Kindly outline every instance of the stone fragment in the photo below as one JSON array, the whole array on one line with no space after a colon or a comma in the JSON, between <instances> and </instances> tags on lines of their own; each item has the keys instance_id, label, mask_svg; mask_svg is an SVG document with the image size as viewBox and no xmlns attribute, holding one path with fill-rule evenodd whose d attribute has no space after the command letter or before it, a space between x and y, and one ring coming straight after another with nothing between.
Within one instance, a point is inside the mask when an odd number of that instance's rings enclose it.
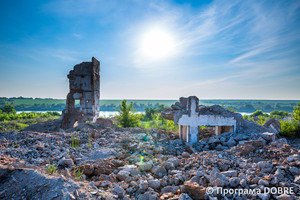
<instances>
[{"instance_id":1,"label":"stone fragment","mask_svg":"<svg viewBox=\"0 0 300 200\"><path fill-rule=\"evenodd\" d=\"M153 173L155 177L159 177L159 178L164 176L167 175L167 171L164 167L160 166L156 166L152 168L152 173Z\"/></svg>"},{"instance_id":2,"label":"stone fragment","mask_svg":"<svg viewBox=\"0 0 300 200\"><path fill-rule=\"evenodd\" d=\"M139 169L142 171L151 171L153 164L153 162L151 161L147 161L149 162L141 162L137 165L139 165Z\"/></svg>"},{"instance_id":3,"label":"stone fragment","mask_svg":"<svg viewBox=\"0 0 300 200\"><path fill-rule=\"evenodd\" d=\"M125 194L125 190L117 184L113 184L113 194L114 192L117 196L118 194L118 197L124 197Z\"/></svg>"},{"instance_id":4,"label":"stone fragment","mask_svg":"<svg viewBox=\"0 0 300 200\"><path fill-rule=\"evenodd\" d=\"M228 143L226 143L228 147L232 147L236 145L236 141L231 137L227 142Z\"/></svg>"},{"instance_id":5,"label":"stone fragment","mask_svg":"<svg viewBox=\"0 0 300 200\"><path fill-rule=\"evenodd\" d=\"M245 187L247 184L246 178L245 180L244 178L240 180L240 185L243 187Z\"/></svg>"},{"instance_id":6,"label":"stone fragment","mask_svg":"<svg viewBox=\"0 0 300 200\"><path fill-rule=\"evenodd\" d=\"M262 193L257 194L257 196L262 200L269 200L270 198L270 194Z\"/></svg>"},{"instance_id":7,"label":"stone fragment","mask_svg":"<svg viewBox=\"0 0 300 200\"><path fill-rule=\"evenodd\" d=\"M225 186L229 184L228 178L224 175L218 172L212 172L212 174L210 176L210 182L212 186L224 187Z\"/></svg>"},{"instance_id":8,"label":"stone fragment","mask_svg":"<svg viewBox=\"0 0 300 200\"><path fill-rule=\"evenodd\" d=\"M163 167L164 167L168 170L174 170L175 168L174 164L171 162L170 162L167 161L163 163Z\"/></svg>"},{"instance_id":9,"label":"stone fragment","mask_svg":"<svg viewBox=\"0 0 300 200\"><path fill-rule=\"evenodd\" d=\"M72 177L69 169L65 168L67 169L64 169L63 175L67 178L68 178Z\"/></svg>"},{"instance_id":10,"label":"stone fragment","mask_svg":"<svg viewBox=\"0 0 300 200\"><path fill-rule=\"evenodd\" d=\"M265 180L261 179L258 181L259 186L260 185L267 186L269 186L269 182Z\"/></svg>"},{"instance_id":11,"label":"stone fragment","mask_svg":"<svg viewBox=\"0 0 300 200\"><path fill-rule=\"evenodd\" d=\"M197 152L191 145L187 145L185 148L188 153L193 154Z\"/></svg>"},{"instance_id":12,"label":"stone fragment","mask_svg":"<svg viewBox=\"0 0 300 200\"><path fill-rule=\"evenodd\" d=\"M208 144L212 144L215 143L220 142L219 138L215 136L216 137L210 137L207 142Z\"/></svg>"},{"instance_id":13,"label":"stone fragment","mask_svg":"<svg viewBox=\"0 0 300 200\"><path fill-rule=\"evenodd\" d=\"M276 134L274 133L265 132L261 134L262 135L260 136L268 142L270 142L275 141L276 137Z\"/></svg>"},{"instance_id":14,"label":"stone fragment","mask_svg":"<svg viewBox=\"0 0 300 200\"><path fill-rule=\"evenodd\" d=\"M218 151L222 151L223 150L223 146L220 144L218 144L215 149Z\"/></svg>"},{"instance_id":15,"label":"stone fragment","mask_svg":"<svg viewBox=\"0 0 300 200\"><path fill-rule=\"evenodd\" d=\"M252 140L248 141L244 141L246 142L243 144L247 145L251 145L255 147L256 148L263 148L264 146L264 142L261 140Z\"/></svg>"},{"instance_id":16,"label":"stone fragment","mask_svg":"<svg viewBox=\"0 0 300 200\"><path fill-rule=\"evenodd\" d=\"M148 184L147 180L141 180L139 186L140 189L143 190L147 190L148 188Z\"/></svg>"},{"instance_id":17,"label":"stone fragment","mask_svg":"<svg viewBox=\"0 0 300 200\"><path fill-rule=\"evenodd\" d=\"M178 200L193 200L188 194L184 193L180 195Z\"/></svg>"},{"instance_id":18,"label":"stone fragment","mask_svg":"<svg viewBox=\"0 0 300 200\"><path fill-rule=\"evenodd\" d=\"M180 162L180 159L176 158L170 158L166 161L169 162L173 163L175 167L179 166Z\"/></svg>"},{"instance_id":19,"label":"stone fragment","mask_svg":"<svg viewBox=\"0 0 300 200\"><path fill-rule=\"evenodd\" d=\"M149 187L153 188L154 189L159 189L160 187L160 181L156 180L149 180L148 183Z\"/></svg>"},{"instance_id":20,"label":"stone fragment","mask_svg":"<svg viewBox=\"0 0 300 200\"><path fill-rule=\"evenodd\" d=\"M277 200L294 200L294 197L290 195L286 194L282 194L278 196L277 195Z\"/></svg>"},{"instance_id":21,"label":"stone fragment","mask_svg":"<svg viewBox=\"0 0 300 200\"><path fill-rule=\"evenodd\" d=\"M282 146L285 144L287 144L287 140L285 138L281 138L281 139L273 141L271 144L271 146L278 148L284 147Z\"/></svg>"},{"instance_id":22,"label":"stone fragment","mask_svg":"<svg viewBox=\"0 0 300 200\"><path fill-rule=\"evenodd\" d=\"M300 176L296 176L294 180L294 183L299 184L300 184Z\"/></svg>"},{"instance_id":23,"label":"stone fragment","mask_svg":"<svg viewBox=\"0 0 300 200\"><path fill-rule=\"evenodd\" d=\"M117 175L117 179L121 181L125 181L126 179L130 178L130 172L129 171L121 170L120 170Z\"/></svg>"},{"instance_id":24,"label":"stone fragment","mask_svg":"<svg viewBox=\"0 0 300 200\"><path fill-rule=\"evenodd\" d=\"M176 193L179 188L178 186L167 186L161 189L162 194L163 193Z\"/></svg>"},{"instance_id":25,"label":"stone fragment","mask_svg":"<svg viewBox=\"0 0 300 200\"><path fill-rule=\"evenodd\" d=\"M299 173L299 168L295 167L289 167L289 171L294 175L298 175Z\"/></svg>"},{"instance_id":26,"label":"stone fragment","mask_svg":"<svg viewBox=\"0 0 300 200\"><path fill-rule=\"evenodd\" d=\"M240 179L237 177L232 177L234 178L230 178L229 181L229 186L232 188L236 188L240 183Z\"/></svg>"},{"instance_id":27,"label":"stone fragment","mask_svg":"<svg viewBox=\"0 0 300 200\"><path fill-rule=\"evenodd\" d=\"M74 163L72 159L61 158L63 159L59 160L58 165L58 166L65 167L72 167L70 166L74 165Z\"/></svg>"},{"instance_id":28,"label":"stone fragment","mask_svg":"<svg viewBox=\"0 0 300 200\"><path fill-rule=\"evenodd\" d=\"M138 196L138 200L158 200L159 198L159 194L156 192L152 191L149 191L145 192L145 193Z\"/></svg>"},{"instance_id":29,"label":"stone fragment","mask_svg":"<svg viewBox=\"0 0 300 200\"><path fill-rule=\"evenodd\" d=\"M191 157L190 156L190 154L186 152L183 152L182 155L182 157L187 158Z\"/></svg>"},{"instance_id":30,"label":"stone fragment","mask_svg":"<svg viewBox=\"0 0 300 200\"><path fill-rule=\"evenodd\" d=\"M185 189L187 193L192 199L197 200L205 199L206 189L205 187L202 187L197 183L189 181L187 181L184 183Z\"/></svg>"},{"instance_id":31,"label":"stone fragment","mask_svg":"<svg viewBox=\"0 0 300 200\"><path fill-rule=\"evenodd\" d=\"M99 124L101 128L112 128L113 126L113 121L111 119L103 118L97 118L96 122L95 123Z\"/></svg>"},{"instance_id":32,"label":"stone fragment","mask_svg":"<svg viewBox=\"0 0 300 200\"><path fill-rule=\"evenodd\" d=\"M261 161L257 163L259 164L258 165L259 169L263 172L267 172L266 173L273 171L272 170L273 165L269 162L267 161Z\"/></svg>"},{"instance_id":33,"label":"stone fragment","mask_svg":"<svg viewBox=\"0 0 300 200\"><path fill-rule=\"evenodd\" d=\"M82 171L83 169L84 174L88 176L90 176L94 174L94 165L92 164L84 164L86 165L82 165L80 168Z\"/></svg>"},{"instance_id":34,"label":"stone fragment","mask_svg":"<svg viewBox=\"0 0 300 200\"><path fill-rule=\"evenodd\" d=\"M285 176L285 174L283 170L279 169L277 169L274 175L275 175L275 176L279 181L283 181L283 180Z\"/></svg>"},{"instance_id":35,"label":"stone fragment","mask_svg":"<svg viewBox=\"0 0 300 200\"><path fill-rule=\"evenodd\" d=\"M228 170L230 171L225 171L220 173L228 177L236 177L238 174L237 170Z\"/></svg>"},{"instance_id":36,"label":"stone fragment","mask_svg":"<svg viewBox=\"0 0 300 200\"><path fill-rule=\"evenodd\" d=\"M281 126L280 122L273 118L271 118L267 120L263 126L267 128L268 128L272 129L275 134L279 134L281 130Z\"/></svg>"},{"instance_id":37,"label":"stone fragment","mask_svg":"<svg viewBox=\"0 0 300 200\"><path fill-rule=\"evenodd\" d=\"M255 147L253 145L247 144L248 145L244 144L242 147L242 148L239 154L242 156L248 155L255 150Z\"/></svg>"}]
</instances>

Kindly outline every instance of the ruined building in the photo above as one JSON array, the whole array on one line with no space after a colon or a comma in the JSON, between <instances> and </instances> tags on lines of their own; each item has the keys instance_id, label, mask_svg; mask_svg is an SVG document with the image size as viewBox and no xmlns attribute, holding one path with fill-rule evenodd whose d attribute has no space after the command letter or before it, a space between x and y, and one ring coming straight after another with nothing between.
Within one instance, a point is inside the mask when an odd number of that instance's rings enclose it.
<instances>
[{"instance_id":1,"label":"ruined building","mask_svg":"<svg viewBox=\"0 0 300 200\"><path fill-rule=\"evenodd\" d=\"M181 97L179 102L177 102L168 109L162 112L162 116L166 119L173 120L175 124L179 124L179 138L187 142L196 143L199 141L199 132L200 126L214 126L216 135L226 132L232 131L233 132L240 132L244 125L244 121L241 114L237 113L231 112L218 105L208 106L199 106L199 99L195 96L191 96L187 98Z\"/></svg>"},{"instance_id":2,"label":"ruined building","mask_svg":"<svg viewBox=\"0 0 300 200\"><path fill-rule=\"evenodd\" d=\"M74 66L74 69L70 71L68 75L69 83L70 90L67 96L66 105L66 109L62 111L62 116L61 129L67 129L73 127L77 123L89 121L95 121L99 114L99 109L100 87L100 78L99 74L100 68L100 63L97 59L93 57L91 62L83 62ZM79 101L79 106L76 108L75 104L76 99Z\"/></svg>"}]
</instances>

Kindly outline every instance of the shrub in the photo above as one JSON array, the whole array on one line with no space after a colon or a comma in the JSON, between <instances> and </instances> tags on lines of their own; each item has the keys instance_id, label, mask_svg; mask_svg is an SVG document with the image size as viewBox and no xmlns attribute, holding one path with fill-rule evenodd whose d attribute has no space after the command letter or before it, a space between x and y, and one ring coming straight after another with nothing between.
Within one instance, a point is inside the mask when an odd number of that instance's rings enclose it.
<instances>
[{"instance_id":1,"label":"shrub","mask_svg":"<svg viewBox=\"0 0 300 200\"><path fill-rule=\"evenodd\" d=\"M300 122L300 102L298 102L297 106L295 106L293 111L292 116L295 122Z\"/></svg>"},{"instance_id":2,"label":"shrub","mask_svg":"<svg viewBox=\"0 0 300 200\"><path fill-rule=\"evenodd\" d=\"M271 118L275 118L275 119L287 117L289 114L287 111L281 111L275 110L271 112L270 115Z\"/></svg>"},{"instance_id":3,"label":"shrub","mask_svg":"<svg viewBox=\"0 0 300 200\"><path fill-rule=\"evenodd\" d=\"M133 105L132 101L128 106L126 100L123 100L121 104L121 106L120 104L116 110L120 114L116 116L116 118L119 122L119 125L123 127L135 127L139 125L139 119L140 121L139 115L135 114L135 109L133 109Z\"/></svg>"},{"instance_id":4,"label":"shrub","mask_svg":"<svg viewBox=\"0 0 300 200\"><path fill-rule=\"evenodd\" d=\"M296 136L297 132L298 134L300 130L300 126L299 123L298 123L294 121L284 121L282 120L280 121L281 125L281 130L280 135L285 136Z\"/></svg>"},{"instance_id":5,"label":"shrub","mask_svg":"<svg viewBox=\"0 0 300 200\"><path fill-rule=\"evenodd\" d=\"M1 108L1 109L3 113L8 113L9 114L10 113L15 114L16 113L16 109L15 111L14 106L7 104L5 105Z\"/></svg>"},{"instance_id":6,"label":"shrub","mask_svg":"<svg viewBox=\"0 0 300 200\"><path fill-rule=\"evenodd\" d=\"M250 118L258 116L256 117L260 116L266 117L270 116L266 113L263 113L262 110L257 110L249 116L252 117Z\"/></svg>"},{"instance_id":7,"label":"shrub","mask_svg":"<svg viewBox=\"0 0 300 200\"><path fill-rule=\"evenodd\" d=\"M247 115L243 115L243 119L249 119L249 116Z\"/></svg>"}]
</instances>

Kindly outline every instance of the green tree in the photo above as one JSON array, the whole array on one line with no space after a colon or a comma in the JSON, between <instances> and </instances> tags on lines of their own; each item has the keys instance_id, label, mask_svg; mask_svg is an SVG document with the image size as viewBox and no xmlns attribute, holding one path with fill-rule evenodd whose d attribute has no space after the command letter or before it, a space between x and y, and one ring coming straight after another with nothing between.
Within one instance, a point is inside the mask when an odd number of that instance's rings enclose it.
<instances>
[{"instance_id":1,"label":"green tree","mask_svg":"<svg viewBox=\"0 0 300 200\"><path fill-rule=\"evenodd\" d=\"M262 110L257 110L249 116L252 118L252 117L261 116L268 117L268 114L262 112Z\"/></svg>"},{"instance_id":2,"label":"green tree","mask_svg":"<svg viewBox=\"0 0 300 200\"><path fill-rule=\"evenodd\" d=\"M294 120L294 121L299 122L300 122L300 102L298 102L297 106L295 106L293 111L292 116Z\"/></svg>"},{"instance_id":3,"label":"green tree","mask_svg":"<svg viewBox=\"0 0 300 200\"><path fill-rule=\"evenodd\" d=\"M145 120L152 120L153 118L153 114L154 116L157 112L155 108L153 108L147 107L145 110Z\"/></svg>"},{"instance_id":4,"label":"green tree","mask_svg":"<svg viewBox=\"0 0 300 200\"><path fill-rule=\"evenodd\" d=\"M135 109L133 109L133 104L132 102L128 105L126 100L123 100L119 106L117 107L116 111L119 112L119 115L116 116L117 120L118 120L120 125L123 127L135 127L139 125L139 115L135 114Z\"/></svg>"},{"instance_id":5,"label":"green tree","mask_svg":"<svg viewBox=\"0 0 300 200\"><path fill-rule=\"evenodd\" d=\"M16 113L16 109L15 111L14 106L7 104L5 105L1 108L2 112L6 113L10 113L15 114Z\"/></svg>"},{"instance_id":6,"label":"green tree","mask_svg":"<svg viewBox=\"0 0 300 200\"><path fill-rule=\"evenodd\" d=\"M283 118L288 116L290 114L286 111L281 111L275 110L271 112L270 115L271 118Z\"/></svg>"}]
</instances>

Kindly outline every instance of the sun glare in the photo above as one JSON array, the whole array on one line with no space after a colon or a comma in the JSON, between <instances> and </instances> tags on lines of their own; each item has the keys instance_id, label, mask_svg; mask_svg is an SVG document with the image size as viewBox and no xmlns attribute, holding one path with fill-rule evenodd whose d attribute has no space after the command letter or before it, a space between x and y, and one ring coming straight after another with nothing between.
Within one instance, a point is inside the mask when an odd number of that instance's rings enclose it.
<instances>
[{"instance_id":1,"label":"sun glare","mask_svg":"<svg viewBox=\"0 0 300 200\"><path fill-rule=\"evenodd\" d=\"M173 37L167 32L162 30L156 29L155 29L146 33L142 39L141 44L141 54L146 58L150 60L160 60L167 57L172 55L174 52L175 43Z\"/></svg>"}]
</instances>

